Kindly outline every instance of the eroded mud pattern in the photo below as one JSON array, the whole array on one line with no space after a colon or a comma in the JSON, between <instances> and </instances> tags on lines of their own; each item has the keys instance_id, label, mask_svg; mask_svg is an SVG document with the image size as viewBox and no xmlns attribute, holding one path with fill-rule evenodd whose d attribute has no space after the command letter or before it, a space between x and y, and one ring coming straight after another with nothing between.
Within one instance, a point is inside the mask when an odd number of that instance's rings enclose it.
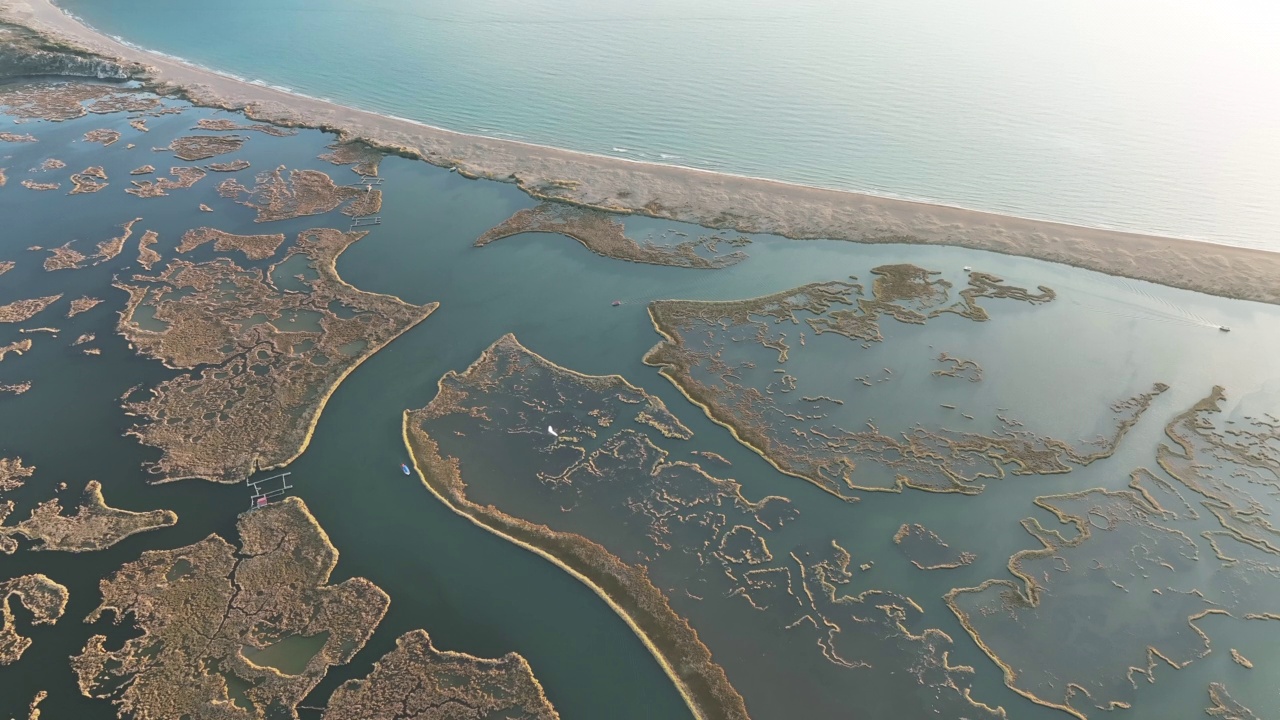
<instances>
[{"instance_id":1,"label":"eroded mud pattern","mask_svg":"<svg viewBox=\"0 0 1280 720\"><path fill-rule=\"evenodd\" d=\"M1211 717L1220 718L1224 720L1259 720L1258 716L1249 708L1234 700L1229 694L1226 687L1221 683L1210 683L1208 690L1211 706L1205 710L1206 714Z\"/></svg>"},{"instance_id":2,"label":"eroded mud pattern","mask_svg":"<svg viewBox=\"0 0 1280 720\"><path fill-rule=\"evenodd\" d=\"M953 357L944 352L936 359L943 367L932 372L935 375L941 377L951 377L968 380L970 382L980 382L983 377L983 368L976 361Z\"/></svg>"},{"instance_id":3,"label":"eroded mud pattern","mask_svg":"<svg viewBox=\"0 0 1280 720\"><path fill-rule=\"evenodd\" d=\"M912 324L962 320L987 321L990 313L980 301L1010 299L1035 304L1052 301L1054 291L1041 287L1036 293L1004 284L999 278L979 272L969 274L969 285L952 298L950 283L917 266L894 265L875 268L870 295L855 281L816 283L764 297L731 302L660 301L650 304L650 316L664 339L644 358L712 417L781 471L809 481L835 495L852 499L854 491L900 491L905 488L972 494L981 492L987 480L1013 475L1058 474L1109 456L1154 398L1168 388L1161 385L1112 406L1116 429L1110 436L1075 442L1045 436L1022 428L1018 422L998 415L989 432L969 432L916 425L902 432L885 432L871 422L845 378L806 374L797 356L842 357L844 370L850 377L865 369L883 374L882 382L892 378L891 368L858 367L858 349L884 341L881 324L887 320ZM806 342L806 331L818 336L832 332L842 342ZM868 374L853 379L870 386Z\"/></svg>"},{"instance_id":4,"label":"eroded mud pattern","mask_svg":"<svg viewBox=\"0 0 1280 720\"><path fill-rule=\"evenodd\" d=\"M1280 532L1271 521L1272 511L1263 499L1280 489L1280 420L1271 415L1224 417L1220 408L1226 397L1221 387L1167 424L1167 442L1157 446L1154 469L1134 469L1127 489L1114 491L1098 489L1038 498L1035 503L1051 515L1026 518L1021 524L1041 546L1018 553L1008 563L1014 579L990 579L979 587L954 590L946 599L972 636L1004 670L1009 686L1037 702L1084 717L1098 708L1129 707L1139 683L1157 682L1159 676L1203 658L1211 649L1210 638L1196 623L1211 614L1245 622L1280 620Z\"/></svg>"},{"instance_id":5,"label":"eroded mud pattern","mask_svg":"<svg viewBox=\"0 0 1280 720\"><path fill-rule=\"evenodd\" d=\"M795 544L785 530L805 522L786 497L745 497L738 482L713 476L698 464L675 459L661 446L671 438L689 437L678 420L646 394L619 378L581 376L538 357L507 335L462 374L447 374L433 403L406 416L407 437L429 484L456 509L555 557L596 583L648 636L707 717L743 717L739 696L790 700L808 707L867 707L866 698L875 696L877 710L903 717L999 718L1002 713L968 698L970 668L952 665L947 657L953 639L928 624L919 605L909 597L876 588L838 541ZM697 631L701 619L735 617L736 637L751 636L751 647L772 649L749 660L757 679L730 694L733 672L720 682L717 663L743 663L730 648L712 641L702 669L692 672L700 642L681 616L660 618L678 607ZM811 682L825 687L820 701L807 693Z\"/></svg>"},{"instance_id":6,"label":"eroded mud pattern","mask_svg":"<svg viewBox=\"0 0 1280 720\"><path fill-rule=\"evenodd\" d=\"M923 570L953 569L971 564L976 558L975 553L954 549L934 532L923 525L916 523L908 524L904 523L893 537L893 541L914 566Z\"/></svg>"},{"instance_id":7,"label":"eroded mud pattern","mask_svg":"<svg viewBox=\"0 0 1280 720\"><path fill-rule=\"evenodd\" d=\"M196 477L222 482L240 482L256 469L279 467L300 454L326 400L346 374L387 343L428 316L436 305L413 306L393 297L360 291L340 280L334 267L338 255L366 233L345 233L330 228L304 231L279 263L267 269L241 267L227 257L199 264L175 259L157 276L135 275L116 284L130 295L117 329L142 354L163 361L166 366L193 371L159 384L145 400L126 402L128 412L147 420L128 431L144 444L160 448L164 454L150 469L162 481ZM273 255L272 236L235 236L213 231L201 235L260 259ZM142 309L165 327L161 330L145 329L134 318ZM275 272L295 256L306 270L301 280L292 276L299 270Z\"/></svg>"}]
</instances>

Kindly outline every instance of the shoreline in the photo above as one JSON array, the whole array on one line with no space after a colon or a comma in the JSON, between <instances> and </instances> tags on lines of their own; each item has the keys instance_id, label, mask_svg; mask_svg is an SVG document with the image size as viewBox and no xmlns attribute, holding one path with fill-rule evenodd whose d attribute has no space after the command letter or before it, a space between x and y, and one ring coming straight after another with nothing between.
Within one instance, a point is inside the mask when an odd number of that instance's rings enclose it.
<instances>
[{"instance_id":1,"label":"shoreline","mask_svg":"<svg viewBox=\"0 0 1280 720\"><path fill-rule=\"evenodd\" d=\"M868 243L946 245L1036 259L1228 298L1280 304L1280 253L1208 242L1065 224L953 207L613 157L461 133L409 120L365 111L239 79L126 44L93 30L47 0L10 0L0 5L0 18L97 55L147 69L132 76L159 94L181 95L197 105L241 112L253 120L333 132L343 141L362 141L377 149L455 170L465 177L513 183L532 197L625 214L635 214L740 232L774 234L793 239L829 239Z\"/></svg>"},{"instance_id":2,"label":"shoreline","mask_svg":"<svg viewBox=\"0 0 1280 720\"><path fill-rule=\"evenodd\" d=\"M690 660L678 641L664 643L641 626L673 626L687 631L696 646L709 654L687 622L673 611L665 599L657 604L657 612L638 612L635 603L624 596L615 596L604 586L618 582L616 573L601 571L591 565L590 558L595 556L614 557L594 542L570 533L563 533L510 516L492 506L481 507L467 499L461 488L465 487L456 466L438 457L435 442L414 423L422 410L404 410L402 417L402 439L420 483L450 510L479 528L542 558L584 585L608 605L642 643L681 696L695 720L742 720L748 717L741 698L728 682L719 665L712 662L699 673L686 667ZM560 544L565 553L563 557L535 541L534 536ZM710 687L693 688L691 681L704 680L711 677ZM662 595L641 573L648 591L657 596Z\"/></svg>"},{"instance_id":3,"label":"shoreline","mask_svg":"<svg viewBox=\"0 0 1280 720\"><path fill-rule=\"evenodd\" d=\"M483 141L507 143L538 150L569 153L608 162L616 162L710 174L738 180L752 181L889 201L894 201L1040 223L1062 225L1097 231L1139 235L1266 252L1279 252L1184 235L1161 234L1154 230L1126 229L1103 224L1089 225L1065 219L1058 219L978 208L883 190L869 191L762 176L650 159L624 157L524 139L519 135L498 131L493 134L484 134L484 129L473 132L450 128L385 112L361 108L346 101L309 94L286 86L274 85L260 79L250 79L232 72L213 68L191 60L140 45L98 29L83 18L60 8L55 0L49 0L59 11L88 31L146 56L158 58L238 83L271 90L283 95L359 111L397 123L404 123L432 131Z\"/></svg>"}]
</instances>

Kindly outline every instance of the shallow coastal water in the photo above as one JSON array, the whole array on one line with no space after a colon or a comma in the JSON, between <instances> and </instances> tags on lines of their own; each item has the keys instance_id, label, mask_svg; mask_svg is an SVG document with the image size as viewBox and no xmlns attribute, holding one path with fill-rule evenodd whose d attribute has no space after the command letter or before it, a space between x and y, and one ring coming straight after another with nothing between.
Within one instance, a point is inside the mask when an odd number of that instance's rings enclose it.
<instances>
[{"instance_id":1,"label":"shallow coastal water","mask_svg":"<svg viewBox=\"0 0 1280 720\"><path fill-rule=\"evenodd\" d=\"M329 401L307 452L290 466L296 487L342 554L334 581L357 575L372 579L392 597L391 610L371 643L350 666L335 669L307 704L320 705L342 679L363 676L400 633L424 626L438 646L493 657L514 650L525 656L564 718L682 717L688 712L645 648L596 596L556 567L456 517L398 466L407 460L401 434L401 411L429 403L444 372L463 370L504 333L513 333L531 350L577 372L621 375L661 400L694 432L691 441L661 441L664 448L686 460L693 449L715 452L734 464L707 470L740 482L747 497L787 496L801 512L785 543L814 547L836 537L860 562L875 561L858 582L909 596L924 610L918 627L940 628L955 640L950 661L974 666L973 698L1007 708L1011 718L1061 717L1013 694L941 599L948 590L1007 575L1008 556L1034 543L1018 522L1029 515L1053 522L1031 504L1035 497L1096 487L1123 488L1133 467L1149 466L1167 421L1221 383L1229 390L1228 408L1276 408L1277 308L1176 291L1040 262L956 249L752 237L747 260L728 269L703 271L632 264L600 257L562 235L529 234L475 249L473 240L532 201L510 185L471 181L422 163L390 158L383 163L383 224L339 257L338 272L361 290L394 294L411 303L441 302L440 310L358 368ZM106 304L68 321L64 304L22 326L57 325L59 337L36 334L33 352L0 363L0 384L31 378L34 389L18 397L0 396L0 452L23 455L49 481L99 478L112 504L130 509L171 508L181 516L178 526L128 540L105 552L80 556L25 553L0 559L4 573L43 570L72 589L71 606L59 626L36 629L30 657L0 672L4 710L17 714L37 689L49 689L48 716L110 717L108 705L79 698L64 659L81 648L87 629L79 622L97 602L95 580L147 548L178 547L215 532L233 537L234 516L247 505L248 491L196 481L146 487L138 464L155 456L119 434L129 425L116 400L128 387L173 374L132 354L112 329L125 294L109 286L112 274L136 271L134 240L112 265L46 274L29 245L56 246L76 237L87 250L133 216L161 234L157 249L169 259L182 232L200 223L237 233L295 232L319 225L346 228L347 218L335 214L259 225L250 210L218 197L215 176L167 198L140 200L122 192L129 170L146 161L167 168L172 157L149 150L215 112L189 109L181 115L150 120L151 133L125 136L137 149L72 142L91 128L129 130L123 114L27 126L42 142L2 147L11 183L0 192L0 212L13 221L0 246L0 259L19 263L0 279L0 302L56 292L102 296ZM888 432L921 425L990 428L1000 407L1038 432L1072 441L1108 431L1111 403L1162 382L1171 385L1125 439L1115 457L1065 475L1005 477L977 496L863 493L860 504L845 504L799 478L781 475L712 422L641 358L657 341L645 305L659 299L734 300L776 292L811 282L870 277L870 268L904 261L932 269L962 288L967 264L1023 287L1049 286L1057 299L1035 306L1008 300L983 301L993 318L984 324L948 314L921 326L882 321L885 342L865 349L836 336L809 336L812 355L797 354L797 367L852 398L844 424L873 420ZM1207 682L1225 681L1233 695L1263 714L1277 710L1263 680L1275 677L1274 624L1215 620L1207 624L1215 651L1180 674L1164 667L1136 692L1134 717L1179 717L1204 707ZM792 695L761 692L784 679L747 660L765 649L744 606L719 615L688 602L678 606L707 638L756 718L785 717L808 688L798 677ZM308 131L293 139L254 135L239 154L255 166L236 175L244 182L277 164L326 170L340 182L355 180L349 170L315 160L331 137ZM978 559L956 570L921 571L907 563L891 537L904 522L921 523ZM68 162L59 177L89 164L103 164L113 186L88 197L30 191L16 184L48 154ZM476 486L500 488L529 470L463 438L458 453L488 462ZM985 372L981 383L931 376L939 352L977 360ZM637 237L699 229L646 219L627 218L628 234ZM67 345L81 332L97 332L104 355L88 358ZM493 496L509 513L534 515L539 497ZM893 379L866 388L853 377L885 367ZM844 706L836 693L808 699L829 714ZM1227 647L1236 647L1258 667L1248 672L1230 662ZM887 695L865 700L887 711L908 706ZM0 326L0 345L23 336L12 326ZM1141 662L1142 646L1124 643L1122 650ZM198 261L215 255L208 246L191 254ZM818 650L797 640L796 655ZM909 698L928 707L930 691Z\"/></svg>"},{"instance_id":2,"label":"shallow coastal water","mask_svg":"<svg viewBox=\"0 0 1280 720\"><path fill-rule=\"evenodd\" d=\"M155 0L60 0L60 5L111 35L242 77L363 108L458 130L616 156L937 202L1024 216L1277 249L1280 142L1280 52L1274 42L1280 11L1271 3L1121 2L1050 3L997 0L960 4L928 2L736 2L605 4L570 0L532 5L493 0L475 3L321 2L177 4Z\"/></svg>"},{"instance_id":3,"label":"shallow coastal water","mask_svg":"<svg viewBox=\"0 0 1280 720\"><path fill-rule=\"evenodd\" d=\"M72 321L56 308L22 327L46 325L61 329L57 337L35 333L35 348L25 357L9 357L0 367L0 383L31 379L34 388L21 396L4 398L0 452L22 456L37 468L38 492L63 479L72 485L97 477L113 505L138 510L164 506L179 513L179 527L128 540L111 550L79 556L26 552L0 558L0 573L46 572L71 588L67 615L57 627L32 629L35 643L21 663L5 669L0 713L18 714L38 689L51 691L42 707L48 716L112 717L109 705L80 697L65 658L82 649L87 632L81 621L97 603L97 579L145 549L179 547L215 532L233 538L235 516L248 506L248 490L196 481L148 487L140 464L156 456L120 434L132 423L120 410L118 397L138 382L152 383L174 374L134 356L114 331L115 311L123 306L123 293L109 285L115 271L137 272L135 240L113 265L47 274L39 265L45 254L25 250L31 245L55 246L76 238L82 250L114 233L123 211L161 234L157 250L170 259L181 233L200 221L246 233L261 231L251 212L216 196L217 175L167 198L139 199L123 194L131 170L146 161L167 168L173 157L150 151L213 113L189 110L181 115L149 120L151 133L135 134L107 150L75 141L89 129L112 126L131 133L122 114L40 126L41 143L2 148L10 176L19 178L46 156L62 158L70 169L91 162L105 166L113 186L95 195L68 198L63 192L36 193L12 183L0 198L10 224L0 253L19 264L0 280L6 303L57 286L70 297L93 294L109 301ZM348 415L329 435L327 422L319 429L313 448L330 448L338 454L316 466L294 465L295 482L342 554L335 580L355 575L370 577L394 597L392 610L360 660L332 675L320 691L322 700L342 679L364 675L402 632L423 626L425 616L439 618L429 630L437 647L498 656L515 650L527 657L548 686L560 685L572 696L552 698L568 717L680 715L683 705L635 636L587 590L541 561L470 526L443 509L400 473L399 412L409 405L399 381L376 372L377 384L393 400L381 422L365 391L338 394L325 412ZM247 182L269 163L325 169L337 175L350 172L315 159L333 139L315 131L292 139L260 138L238 154L255 165L237 175ZM512 188L490 185L496 192L465 193L481 223L487 213L495 222L525 198ZM457 192L480 186L426 167L429 177L413 176L409 194L443 181ZM104 354L91 358L68 346L79 333L96 332ZM292 232L324 223L313 218L272 224L272 231ZM437 292L429 284L402 295L414 301ZM5 342L25 336L9 325L0 327ZM416 246L420 236L402 224L403 240ZM197 212L200 202L216 208L214 215ZM597 659L600 647L609 647L609 663ZM370 533L371 516L382 529Z\"/></svg>"}]
</instances>

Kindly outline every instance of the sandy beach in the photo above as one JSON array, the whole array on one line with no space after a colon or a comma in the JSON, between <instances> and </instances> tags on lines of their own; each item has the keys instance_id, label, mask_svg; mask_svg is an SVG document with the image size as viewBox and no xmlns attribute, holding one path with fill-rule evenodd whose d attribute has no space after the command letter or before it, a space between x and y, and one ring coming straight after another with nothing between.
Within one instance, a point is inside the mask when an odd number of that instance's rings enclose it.
<instances>
[{"instance_id":1,"label":"sandy beach","mask_svg":"<svg viewBox=\"0 0 1280 720\"><path fill-rule=\"evenodd\" d=\"M664 165L636 162L516 142L473 136L372 113L245 82L122 44L85 26L46 0L0 0L0 19L24 26L101 56L148 67L136 77L156 92L181 94L197 104L244 112L250 118L288 126L318 128L457 171L467 176L515 183L531 195L623 213L634 213L745 232L773 233L796 239L830 238L858 242L951 245L1061 263L1100 272L1228 297L1280 304L1280 254L1195 241L1083 227Z\"/></svg>"}]
</instances>

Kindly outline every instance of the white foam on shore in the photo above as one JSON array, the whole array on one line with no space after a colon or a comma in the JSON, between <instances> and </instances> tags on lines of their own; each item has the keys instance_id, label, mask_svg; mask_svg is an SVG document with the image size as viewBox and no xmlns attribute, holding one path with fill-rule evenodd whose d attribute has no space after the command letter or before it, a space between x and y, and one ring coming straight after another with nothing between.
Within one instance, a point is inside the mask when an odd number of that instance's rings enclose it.
<instances>
[{"instance_id":1,"label":"white foam on shore","mask_svg":"<svg viewBox=\"0 0 1280 720\"><path fill-rule=\"evenodd\" d=\"M280 93L319 102L378 117L463 137L513 142L533 148L572 153L584 157L674 168L736 179L780 184L794 187L901 201L1035 222L1044 222L1091 229L1183 240L1217 246L1271 252L1271 249L1146 228L1131 228L1096 222L1087 224L1061 217L1023 215L1000 209L983 209L943 202L930 198L903 194L880 188L862 190L786 180L648 159L638 159L532 142L515 133L505 133L506 137L499 136L498 131L482 134L459 131L426 122L311 95L282 86L272 85L262 80L247 80L239 75L206 66L181 57L136 44L99 30L83 19L58 5L56 0L49 0L49 4L66 16L94 33L142 53L149 54L227 79L267 88ZM614 152L625 153L637 152L627 148L613 147ZM683 159L677 155L668 159Z\"/></svg>"}]
</instances>

